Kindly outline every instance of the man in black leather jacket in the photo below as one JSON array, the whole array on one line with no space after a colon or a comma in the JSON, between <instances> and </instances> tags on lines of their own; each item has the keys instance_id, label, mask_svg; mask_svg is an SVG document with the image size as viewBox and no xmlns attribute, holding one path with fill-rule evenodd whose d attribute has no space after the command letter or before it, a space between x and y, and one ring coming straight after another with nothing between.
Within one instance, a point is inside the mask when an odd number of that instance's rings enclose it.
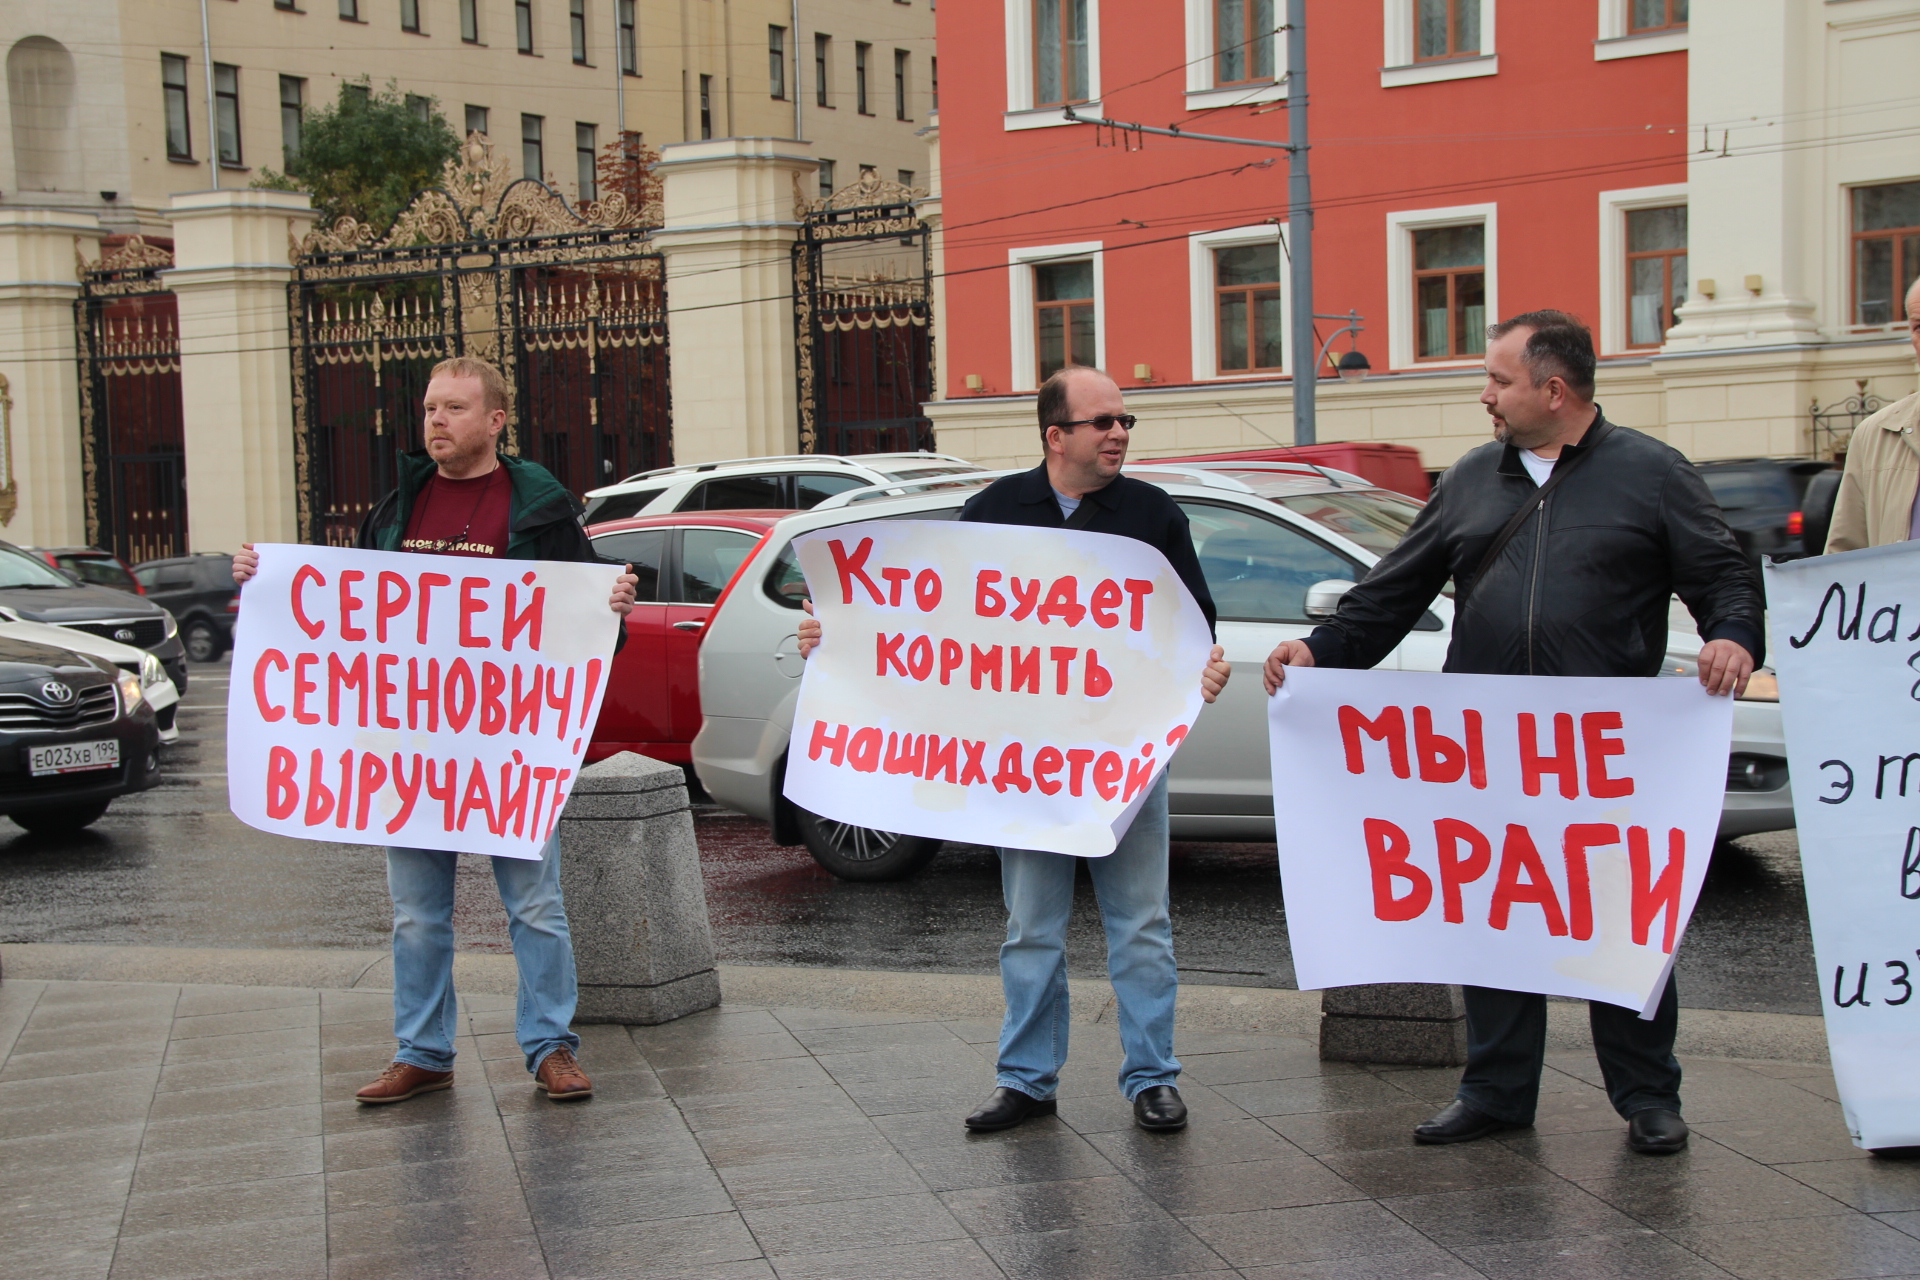
<instances>
[{"instance_id":1,"label":"man in black leather jacket","mask_svg":"<svg viewBox=\"0 0 1920 1280\"><path fill-rule=\"evenodd\" d=\"M1406 536L1341 602L1336 615L1304 640L1286 641L1267 660L1264 680L1270 694L1284 681L1287 666L1372 667L1398 645L1450 578L1458 591L1446 672L1575 676L1654 676L1665 659L1668 601L1676 593L1691 611L1704 642L1698 661L1700 681L1715 695L1740 694L1764 651L1761 585L1695 468L1679 452L1641 433L1608 423L1592 399L1595 361L1590 332L1566 313L1540 310L1490 328L1483 402L1493 419L1496 440L1472 450L1447 471ZM1422 1143L1462 1142L1533 1123L1547 1028L1544 996L1468 986L1465 990L1469 1059L1455 1101L1414 1131ZM1589 1004L1594 1042L1610 1099L1628 1124L1634 1149L1658 1154L1684 1148L1688 1131L1679 1114L1680 1068L1673 1054L1678 1002L1671 976L1653 1020L1609 1004ZM1498 534L1524 505L1533 512L1474 580ZM1556 467L1570 469L1553 491L1534 501Z\"/></svg>"}]
</instances>

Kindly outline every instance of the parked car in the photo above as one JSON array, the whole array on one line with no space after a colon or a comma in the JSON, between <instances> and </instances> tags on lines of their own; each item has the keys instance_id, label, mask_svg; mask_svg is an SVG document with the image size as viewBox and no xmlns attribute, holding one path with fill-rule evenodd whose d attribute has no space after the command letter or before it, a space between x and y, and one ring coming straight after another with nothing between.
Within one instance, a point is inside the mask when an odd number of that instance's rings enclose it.
<instances>
[{"instance_id":1,"label":"parked car","mask_svg":"<svg viewBox=\"0 0 1920 1280\"><path fill-rule=\"evenodd\" d=\"M143 695L153 708L161 742L165 744L177 743L179 736L176 719L179 694L157 657L150 652L83 631L20 620L9 610L0 607L0 636L58 648L104 660L139 678Z\"/></svg>"},{"instance_id":2,"label":"parked car","mask_svg":"<svg viewBox=\"0 0 1920 1280\"><path fill-rule=\"evenodd\" d=\"M588 763L627 750L675 764L686 764L702 719L698 674L698 652L704 625L734 574L786 511L692 511L620 520L589 526L588 533L596 552L606 560L631 564L639 580L635 606L626 619L627 642L614 660L599 717L587 753Z\"/></svg>"},{"instance_id":3,"label":"parked car","mask_svg":"<svg viewBox=\"0 0 1920 1280\"><path fill-rule=\"evenodd\" d=\"M224 553L198 553L186 556L146 561L134 567L133 573L147 597L168 610L176 618L186 656L196 662L213 662L232 647L233 624L239 610L239 591L231 575L232 556Z\"/></svg>"},{"instance_id":4,"label":"parked car","mask_svg":"<svg viewBox=\"0 0 1920 1280\"><path fill-rule=\"evenodd\" d=\"M1219 611L1218 637L1236 671L1221 700L1204 710L1173 764L1170 779L1171 825L1175 839L1272 841L1275 833L1261 664L1280 640L1305 636L1338 597L1336 584L1357 582L1405 533L1422 504L1351 476L1291 463L1146 464L1128 467L1128 474L1166 489L1188 515L1199 560ZM973 485L893 495L882 489L853 493L776 523L707 624L699 658L703 722L691 757L703 786L721 803L771 822L777 842L804 843L823 867L850 879L891 879L914 872L935 854L940 842L829 822L795 807L780 794L801 670L796 629L805 586L790 542L800 532L870 519L952 519ZM1720 831L1726 837L1794 825L1777 693L1771 674L1765 672L1735 709L1734 737ZM1449 642L1452 604L1444 595L1382 665L1386 668L1439 671ZM1664 675L1691 677L1700 642L1696 636L1673 632Z\"/></svg>"},{"instance_id":5,"label":"parked car","mask_svg":"<svg viewBox=\"0 0 1920 1280\"><path fill-rule=\"evenodd\" d=\"M1802 537L1805 555L1823 554L1831 528L1838 491L1843 474L1841 467L1829 467L1810 476L1802 500L1804 520Z\"/></svg>"},{"instance_id":6,"label":"parked car","mask_svg":"<svg viewBox=\"0 0 1920 1280\"><path fill-rule=\"evenodd\" d=\"M145 594L140 584L125 564L112 552L93 547L37 548L25 549L84 584L108 587L136 594Z\"/></svg>"},{"instance_id":7,"label":"parked car","mask_svg":"<svg viewBox=\"0 0 1920 1280\"><path fill-rule=\"evenodd\" d=\"M77 831L104 815L113 797L153 787L159 779L158 728L152 704L146 699L140 678L104 659L0 633L0 812L32 833L49 834Z\"/></svg>"},{"instance_id":8,"label":"parked car","mask_svg":"<svg viewBox=\"0 0 1920 1280\"><path fill-rule=\"evenodd\" d=\"M645 472L586 494L585 518L589 524L634 516L690 511L804 510L835 494L882 483L980 471L978 465L944 453L912 452L845 456L820 454L779 456L682 465Z\"/></svg>"},{"instance_id":9,"label":"parked car","mask_svg":"<svg viewBox=\"0 0 1920 1280\"><path fill-rule=\"evenodd\" d=\"M1757 565L1763 556L1782 561L1819 553L1824 547L1824 535L1817 546L1807 537L1805 507L1809 481L1832 466L1821 460L1787 460L1756 458L1698 463L1698 468L1743 549Z\"/></svg>"},{"instance_id":10,"label":"parked car","mask_svg":"<svg viewBox=\"0 0 1920 1280\"><path fill-rule=\"evenodd\" d=\"M111 588L81 584L37 556L10 543L0 542L0 607L22 620L48 624L96 635L154 653L178 691L184 693L187 686L186 659L173 614L148 599Z\"/></svg>"},{"instance_id":11,"label":"parked car","mask_svg":"<svg viewBox=\"0 0 1920 1280\"><path fill-rule=\"evenodd\" d=\"M1431 481L1417 448L1382 442L1335 441L1297 446L1276 446L1262 449L1154 459L1159 462L1204 462L1259 461L1302 462L1363 477L1365 483L1425 501L1431 492Z\"/></svg>"}]
</instances>

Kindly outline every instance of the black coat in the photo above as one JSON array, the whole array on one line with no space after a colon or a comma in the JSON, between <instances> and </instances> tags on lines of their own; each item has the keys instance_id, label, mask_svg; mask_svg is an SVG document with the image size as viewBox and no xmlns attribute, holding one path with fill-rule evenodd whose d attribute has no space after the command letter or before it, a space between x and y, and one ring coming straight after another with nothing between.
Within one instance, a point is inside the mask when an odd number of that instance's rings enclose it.
<instances>
[{"instance_id":1,"label":"black coat","mask_svg":"<svg viewBox=\"0 0 1920 1280\"><path fill-rule=\"evenodd\" d=\"M1665 656L1669 597L1676 593L1695 618L1702 640L1732 639L1763 660L1762 586L1699 474L1681 453L1635 430L1614 427L1512 538L1455 616L1446 672L1580 676L1653 676ZM1514 447L1492 441L1469 452L1446 472L1404 539L1343 599L1335 616L1307 639L1317 664L1340 668L1372 668L1398 644L1451 577L1463 591L1499 530L1537 490ZM1598 413L1582 444L1566 447L1560 465L1580 453L1604 420Z\"/></svg>"},{"instance_id":2,"label":"black coat","mask_svg":"<svg viewBox=\"0 0 1920 1280\"><path fill-rule=\"evenodd\" d=\"M1083 528L1090 531L1134 538L1162 551L1205 615L1211 632L1216 618L1215 606L1196 557L1186 515L1166 492L1156 486L1123 475L1082 499L1100 508ZM969 499L957 517L963 521L1062 529L1066 525L1044 463L1027 472L999 479Z\"/></svg>"}]
</instances>

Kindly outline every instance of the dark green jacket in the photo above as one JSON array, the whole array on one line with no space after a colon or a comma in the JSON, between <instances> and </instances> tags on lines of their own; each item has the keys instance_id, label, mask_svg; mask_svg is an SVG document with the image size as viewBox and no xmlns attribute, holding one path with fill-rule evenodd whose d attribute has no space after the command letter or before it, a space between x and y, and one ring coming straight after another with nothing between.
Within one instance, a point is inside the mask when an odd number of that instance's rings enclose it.
<instances>
[{"instance_id":1,"label":"dark green jacket","mask_svg":"<svg viewBox=\"0 0 1920 1280\"><path fill-rule=\"evenodd\" d=\"M539 464L503 453L498 460L506 468L512 491L509 522L509 540L503 558L582 562L600 562L581 526L582 504ZM399 459L399 486L371 509L362 524L356 543L357 548L399 551L414 503L438 466L424 450L405 453Z\"/></svg>"}]
</instances>

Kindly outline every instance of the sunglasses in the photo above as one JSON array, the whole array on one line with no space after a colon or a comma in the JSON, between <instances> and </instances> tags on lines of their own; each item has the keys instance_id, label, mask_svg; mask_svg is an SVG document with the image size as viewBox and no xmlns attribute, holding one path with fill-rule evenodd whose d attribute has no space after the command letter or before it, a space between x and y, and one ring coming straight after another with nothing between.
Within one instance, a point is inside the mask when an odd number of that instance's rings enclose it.
<instances>
[{"instance_id":1,"label":"sunglasses","mask_svg":"<svg viewBox=\"0 0 1920 1280\"><path fill-rule=\"evenodd\" d=\"M1049 425L1070 429L1079 425L1093 425L1099 433L1109 431L1116 425L1130 432L1137 421L1136 415L1100 415L1091 419L1060 421Z\"/></svg>"}]
</instances>

